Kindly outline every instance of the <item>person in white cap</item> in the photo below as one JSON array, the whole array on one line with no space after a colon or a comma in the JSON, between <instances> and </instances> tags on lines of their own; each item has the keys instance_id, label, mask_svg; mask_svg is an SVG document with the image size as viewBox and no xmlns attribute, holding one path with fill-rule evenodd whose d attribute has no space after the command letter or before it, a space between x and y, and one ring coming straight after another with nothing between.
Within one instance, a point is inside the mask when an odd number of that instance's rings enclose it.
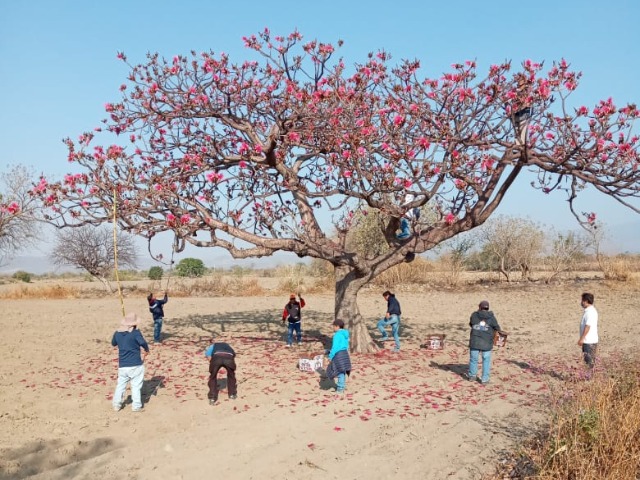
<instances>
[{"instance_id":1,"label":"person in white cap","mask_svg":"<svg viewBox=\"0 0 640 480\"><path fill-rule=\"evenodd\" d=\"M114 412L121 410L127 385L131 382L132 412L141 412L143 408L141 393L144 377L144 360L149 352L149 347L141 332L137 329L138 317L135 313L130 313L123 318L118 329L114 334L111 342L114 347L118 346L119 358L118 379L112 402ZM144 353L140 354L143 349Z\"/></svg>"}]
</instances>

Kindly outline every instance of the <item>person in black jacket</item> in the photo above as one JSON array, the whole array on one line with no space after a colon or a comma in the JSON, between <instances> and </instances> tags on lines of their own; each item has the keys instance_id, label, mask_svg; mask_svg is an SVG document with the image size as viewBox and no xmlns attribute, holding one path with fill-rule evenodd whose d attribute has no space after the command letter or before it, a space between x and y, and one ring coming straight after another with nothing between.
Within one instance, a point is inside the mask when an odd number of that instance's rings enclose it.
<instances>
[{"instance_id":1,"label":"person in black jacket","mask_svg":"<svg viewBox=\"0 0 640 480\"><path fill-rule=\"evenodd\" d=\"M477 376L479 355L482 355L482 372L481 383L485 384L489 383L491 363L491 353L493 346L495 332L500 331L500 327L492 311L489 310L489 302L484 300L479 303L479 309L471 315L469 324L471 328L469 345L470 351L470 358L468 374L469 381L475 381Z\"/></svg>"},{"instance_id":2,"label":"person in black jacket","mask_svg":"<svg viewBox=\"0 0 640 480\"><path fill-rule=\"evenodd\" d=\"M398 352L400 349L399 328L400 324L401 310L400 305L394 294L387 290L382 294L387 303L386 316L377 323L377 327L381 334L381 341L387 341L389 338L386 329L387 326L391 326L393 339L394 337L395 345L394 352Z\"/></svg>"},{"instance_id":3,"label":"person in black jacket","mask_svg":"<svg viewBox=\"0 0 640 480\"><path fill-rule=\"evenodd\" d=\"M149 293L147 298L149 305L149 310L152 314L154 323L154 343L161 343L161 333L163 320L164 316L163 305L167 303L168 299L167 293L165 291L163 299L159 299L155 298L153 293Z\"/></svg>"}]
</instances>

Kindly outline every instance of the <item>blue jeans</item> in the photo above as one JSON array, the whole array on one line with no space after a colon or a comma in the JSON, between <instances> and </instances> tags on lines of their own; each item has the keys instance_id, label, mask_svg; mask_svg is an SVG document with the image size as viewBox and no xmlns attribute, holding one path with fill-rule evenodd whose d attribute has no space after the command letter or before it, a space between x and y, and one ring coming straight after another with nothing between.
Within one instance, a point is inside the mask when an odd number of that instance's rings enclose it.
<instances>
[{"instance_id":1,"label":"blue jeans","mask_svg":"<svg viewBox=\"0 0 640 480\"><path fill-rule=\"evenodd\" d=\"M470 358L468 374L471 379L475 378L477 376L478 368L478 361L481 353L482 359L482 373L481 382L486 383L488 382L490 377L491 361L491 351L482 351L470 349Z\"/></svg>"},{"instance_id":2,"label":"blue jeans","mask_svg":"<svg viewBox=\"0 0 640 480\"><path fill-rule=\"evenodd\" d=\"M301 333L301 322L299 321L295 323L288 322L288 332L287 341L288 345L292 345L293 340L293 336L294 330L296 333L297 343L299 344L301 341L302 334Z\"/></svg>"},{"instance_id":3,"label":"blue jeans","mask_svg":"<svg viewBox=\"0 0 640 480\"><path fill-rule=\"evenodd\" d=\"M388 336L385 328L390 325L392 329L392 335L394 339L395 343L395 349L400 350L399 330L400 322L400 317L397 315L390 315L389 319L383 318L378 322L377 327L381 334L383 340L387 340Z\"/></svg>"},{"instance_id":4,"label":"blue jeans","mask_svg":"<svg viewBox=\"0 0 640 480\"><path fill-rule=\"evenodd\" d=\"M163 318L158 318L160 319L154 319L154 342L161 342L161 332L162 328Z\"/></svg>"},{"instance_id":5,"label":"blue jeans","mask_svg":"<svg viewBox=\"0 0 640 480\"><path fill-rule=\"evenodd\" d=\"M344 392L346 383L346 373L340 373L337 375L336 388L337 386L336 391L339 392Z\"/></svg>"},{"instance_id":6,"label":"blue jeans","mask_svg":"<svg viewBox=\"0 0 640 480\"><path fill-rule=\"evenodd\" d=\"M126 367L122 367L118 369L118 376L116 389L113 398L112 403L114 408L119 410L122 406L126 389L128 383L131 382L132 410L139 410L143 407L141 397L141 390L143 385L144 375L144 365L138 365L140 366Z\"/></svg>"}]
</instances>

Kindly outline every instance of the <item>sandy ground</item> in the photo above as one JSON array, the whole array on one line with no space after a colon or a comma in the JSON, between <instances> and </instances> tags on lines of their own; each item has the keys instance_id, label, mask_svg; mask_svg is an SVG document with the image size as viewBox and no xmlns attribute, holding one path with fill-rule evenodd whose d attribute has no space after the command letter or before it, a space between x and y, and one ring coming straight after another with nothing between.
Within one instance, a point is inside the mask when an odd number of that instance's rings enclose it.
<instances>
[{"instance_id":1,"label":"sandy ground","mask_svg":"<svg viewBox=\"0 0 640 480\"><path fill-rule=\"evenodd\" d=\"M0 349L4 355L0 367L0 479L193 479L216 478L241 479L478 479L546 417L545 398L563 376L580 371L577 327L582 311L578 302L582 291L593 291L601 319L601 355L632 349L640 335L637 286L579 282L563 286L486 287L467 292L425 291L421 293L396 293L403 307L402 352L394 355L390 341L376 355L352 355L354 367L345 395L338 397L318 374L297 370L297 360L320 353L331 331L333 299L330 295L308 295L303 319L304 341L300 348L284 349L284 329L278 321L287 295L240 298L171 298L165 309L164 344L153 347L146 363L143 413L132 413L130 406L113 413L110 400L115 387L117 354L109 343L120 315L120 303L117 298L68 300L0 300ZM491 384L484 386L463 379L467 364L468 317L481 300L487 298L503 329L509 332L507 346L494 352ZM206 402L208 365L202 354L212 334L231 343L238 352L238 400L228 400L223 389L218 406ZM362 292L358 303L374 334L374 326L385 305L379 291ZM125 310L143 315L142 334L152 340L152 323L143 295L125 298ZM419 347L429 333L447 334L445 350L434 352ZM224 373L218 380L225 387Z\"/></svg>"}]
</instances>

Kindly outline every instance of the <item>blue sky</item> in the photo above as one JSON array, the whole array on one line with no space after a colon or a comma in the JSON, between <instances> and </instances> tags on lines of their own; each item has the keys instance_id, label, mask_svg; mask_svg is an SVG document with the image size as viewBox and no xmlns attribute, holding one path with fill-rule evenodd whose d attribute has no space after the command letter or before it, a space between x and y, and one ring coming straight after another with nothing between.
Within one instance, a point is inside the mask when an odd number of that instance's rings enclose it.
<instances>
[{"instance_id":1,"label":"blue sky","mask_svg":"<svg viewBox=\"0 0 640 480\"><path fill-rule=\"evenodd\" d=\"M520 2L514 0L438 2L421 1L387 2L372 1L270 2L247 0L242 2L115 0L100 2L60 0L0 1L0 127L1 137L0 170L20 162L48 175L61 175L69 171L62 138L94 128L104 116L104 103L120 99L118 88L128 74L126 66L116 58L117 51L124 51L132 63L144 62L146 52L158 52L169 59L176 54L211 50L230 53L232 60L242 61L247 55L241 38L269 27L274 34L287 34L297 28L305 38L333 42L341 38L345 43L339 53L347 63L364 62L367 52L385 48L398 61L402 58L420 58L424 75L438 76L453 63L475 58L482 73L493 63L509 59L517 64L526 59L550 62L563 57L584 74L580 86L572 98L572 105L592 105L602 98L613 97L617 103L640 102L639 72L640 4L637 0L614 0L607 2L584 0ZM575 226L561 196L546 197L533 190L523 180L510 195L500 213L524 216L562 229ZM640 234L640 217L601 195L588 194L581 205L585 211L597 211L604 222L616 228L624 223L635 225L636 239Z\"/></svg>"}]
</instances>

